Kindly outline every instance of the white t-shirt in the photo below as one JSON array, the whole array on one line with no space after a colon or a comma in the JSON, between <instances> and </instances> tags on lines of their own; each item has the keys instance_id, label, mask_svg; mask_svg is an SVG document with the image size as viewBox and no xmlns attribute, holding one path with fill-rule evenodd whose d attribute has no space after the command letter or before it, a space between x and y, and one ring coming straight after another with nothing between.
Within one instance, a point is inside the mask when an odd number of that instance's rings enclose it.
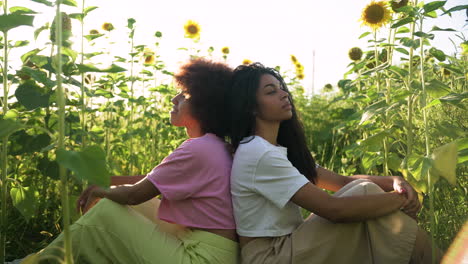
<instances>
[{"instance_id":1,"label":"white t-shirt","mask_svg":"<svg viewBox=\"0 0 468 264\"><path fill-rule=\"evenodd\" d=\"M273 237L286 235L291 233L303 222L300 207L290 201L291 197L303 186L310 181L296 169L287 158L287 148L273 145L260 136L244 138L242 142L251 141L246 143L241 143L235 153L231 175L231 190L234 212L238 235L252 237Z\"/></svg>"}]
</instances>

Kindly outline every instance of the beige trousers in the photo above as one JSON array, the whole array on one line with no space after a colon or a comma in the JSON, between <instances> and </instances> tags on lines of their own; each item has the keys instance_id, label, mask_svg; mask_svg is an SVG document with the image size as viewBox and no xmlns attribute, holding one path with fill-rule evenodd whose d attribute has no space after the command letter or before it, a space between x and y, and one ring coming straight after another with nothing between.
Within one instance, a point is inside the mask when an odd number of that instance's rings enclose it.
<instances>
[{"instance_id":1,"label":"beige trousers","mask_svg":"<svg viewBox=\"0 0 468 264\"><path fill-rule=\"evenodd\" d=\"M251 241L242 248L241 255L242 263L249 264L269 263L267 264L282 263L354 263L358 264L375 263L381 264L412 263L430 263L430 247L424 233L420 231L415 221L402 212L398 211L385 216L361 222L349 223L334 223L313 214L291 234L279 237L258 238ZM375 194L384 192L378 185L366 180L355 180L338 191L335 196L346 196ZM418 235L418 247L414 246Z\"/></svg>"}]
</instances>

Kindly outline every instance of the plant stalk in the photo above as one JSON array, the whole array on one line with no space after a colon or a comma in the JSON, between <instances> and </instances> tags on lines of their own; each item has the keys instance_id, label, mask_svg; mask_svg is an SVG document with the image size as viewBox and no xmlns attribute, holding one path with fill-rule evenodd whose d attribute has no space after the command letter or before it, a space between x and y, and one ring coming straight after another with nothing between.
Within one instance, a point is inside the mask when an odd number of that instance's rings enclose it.
<instances>
[{"instance_id":1,"label":"plant stalk","mask_svg":"<svg viewBox=\"0 0 468 264\"><path fill-rule=\"evenodd\" d=\"M2 137L2 152L1 159L2 163L1 182L1 200L0 233L0 263L4 263L5 259L6 251L5 252L6 244L6 239L7 215L6 208L8 188L7 184L8 160L7 161L8 153L8 136ZM8 108L8 53L8 36L7 31L3 31L4 38L3 49L4 53L3 74L3 90L4 90L2 103L3 107L3 115L7 114ZM7 6L7 0L4 0L3 6L4 10L3 14L6 15L8 11Z\"/></svg>"},{"instance_id":2,"label":"plant stalk","mask_svg":"<svg viewBox=\"0 0 468 264\"><path fill-rule=\"evenodd\" d=\"M65 133L65 96L62 81L62 63L61 59L62 55L62 15L60 10L61 0L56 0L56 37L57 43L56 64L57 100L59 120L58 125L59 129L58 144L58 149L64 149ZM61 183L61 197L64 232L65 256L65 263L69 264L73 263L71 242L70 229L70 216L69 209L68 186L67 175L66 168L59 164L59 172Z\"/></svg>"}]
</instances>

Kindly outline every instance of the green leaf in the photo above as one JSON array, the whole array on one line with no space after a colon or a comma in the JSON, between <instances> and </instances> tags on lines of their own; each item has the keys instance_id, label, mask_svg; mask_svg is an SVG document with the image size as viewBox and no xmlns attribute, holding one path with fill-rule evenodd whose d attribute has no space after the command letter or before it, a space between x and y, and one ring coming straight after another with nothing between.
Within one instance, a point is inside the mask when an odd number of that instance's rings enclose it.
<instances>
[{"instance_id":1,"label":"green leaf","mask_svg":"<svg viewBox=\"0 0 468 264\"><path fill-rule=\"evenodd\" d=\"M27 110L31 110L35 109L39 107L47 107L49 104L49 100L50 94L43 94L40 87L33 82L26 82L20 85L19 85L15 92L15 95L19 103L23 105Z\"/></svg>"},{"instance_id":2,"label":"green leaf","mask_svg":"<svg viewBox=\"0 0 468 264\"><path fill-rule=\"evenodd\" d=\"M11 48L15 48L22 47L26 46L30 44L30 42L26 40L18 40L20 41L16 41L11 47Z\"/></svg>"},{"instance_id":3,"label":"green leaf","mask_svg":"<svg viewBox=\"0 0 468 264\"><path fill-rule=\"evenodd\" d=\"M91 72L101 72L105 73L105 72L109 73L113 73L122 72L126 71L126 69L121 67L114 64L113 63L110 67L103 69L99 69L95 66L91 64L77 64L78 70L79 68L80 73Z\"/></svg>"},{"instance_id":4,"label":"green leaf","mask_svg":"<svg viewBox=\"0 0 468 264\"><path fill-rule=\"evenodd\" d=\"M54 3L46 0L30 0L34 2L43 4L47 6L51 7L55 4Z\"/></svg>"},{"instance_id":5,"label":"green leaf","mask_svg":"<svg viewBox=\"0 0 468 264\"><path fill-rule=\"evenodd\" d=\"M430 30L433 31L457 31L451 28L447 28L443 29L445 28L440 28L437 26L432 26L434 27Z\"/></svg>"},{"instance_id":6,"label":"green leaf","mask_svg":"<svg viewBox=\"0 0 468 264\"><path fill-rule=\"evenodd\" d=\"M71 13L73 14L69 14L69 17L73 19L77 19L78 21L83 22L84 15L81 13Z\"/></svg>"},{"instance_id":7,"label":"green leaf","mask_svg":"<svg viewBox=\"0 0 468 264\"><path fill-rule=\"evenodd\" d=\"M439 63L440 66L449 70L460 75L464 75L464 73L463 69L459 66L451 64Z\"/></svg>"},{"instance_id":8,"label":"green leaf","mask_svg":"<svg viewBox=\"0 0 468 264\"><path fill-rule=\"evenodd\" d=\"M407 161L408 169L413 176L414 176L416 180L420 181L421 180L426 180L428 177L431 169L433 165L432 164L432 160L431 158L419 155L413 153L408 157Z\"/></svg>"},{"instance_id":9,"label":"green leaf","mask_svg":"<svg viewBox=\"0 0 468 264\"><path fill-rule=\"evenodd\" d=\"M406 17L402 19L401 19L392 25L391 28L397 28L403 25L410 23L414 21L414 18L412 17Z\"/></svg>"},{"instance_id":10,"label":"green leaf","mask_svg":"<svg viewBox=\"0 0 468 264\"><path fill-rule=\"evenodd\" d=\"M69 151L62 149L57 149L57 162L61 165L69 169L74 172L74 176L82 180L88 180L92 184L94 184L105 187L109 186L110 182L110 175L106 167L106 162L105 160L106 156L104 151L100 147L96 146L89 146L84 149L81 152Z\"/></svg>"},{"instance_id":11,"label":"green leaf","mask_svg":"<svg viewBox=\"0 0 468 264\"><path fill-rule=\"evenodd\" d=\"M400 43L405 46L410 48L411 47L415 48L415 49L419 47L419 42L418 40L420 39L415 40L411 40L413 39L406 37L404 37L400 39Z\"/></svg>"},{"instance_id":12,"label":"green leaf","mask_svg":"<svg viewBox=\"0 0 468 264\"><path fill-rule=\"evenodd\" d=\"M461 164L464 163L468 161L468 138L464 138L456 140L456 142L458 146L458 159L457 164Z\"/></svg>"},{"instance_id":13,"label":"green leaf","mask_svg":"<svg viewBox=\"0 0 468 264\"><path fill-rule=\"evenodd\" d=\"M444 61L446 58L446 56L444 52L443 51L433 47L431 49L430 47L429 53L433 56L438 60L440 61Z\"/></svg>"},{"instance_id":14,"label":"green leaf","mask_svg":"<svg viewBox=\"0 0 468 264\"><path fill-rule=\"evenodd\" d=\"M368 35L372 33L370 32L366 32L362 34L357 38L360 39L366 37Z\"/></svg>"},{"instance_id":15,"label":"green leaf","mask_svg":"<svg viewBox=\"0 0 468 264\"><path fill-rule=\"evenodd\" d=\"M361 141L360 145L363 146L371 146L369 147L376 146L382 146L384 138L390 135L389 134L387 131L383 131L371 136L370 136L364 140Z\"/></svg>"},{"instance_id":16,"label":"green leaf","mask_svg":"<svg viewBox=\"0 0 468 264\"><path fill-rule=\"evenodd\" d=\"M429 95L430 95L433 97L439 97L444 96L450 93L450 87L448 86L444 83L438 80L434 79L427 83L426 84L425 88Z\"/></svg>"},{"instance_id":17,"label":"green leaf","mask_svg":"<svg viewBox=\"0 0 468 264\"><path fill-rule=\"evenodd\" d=\"M418 31L414 33L414 35L420 37L420 38L424 38L432 40L434 39L434 34L430 34L420 31Z\"/></svg>"},{"instance_id":18,"label":"green leaf","mask_svg":"<svg viewBox=\"0 0 468 264\"><path fill-rule=\"evenodd\" d=\"M49 79L46 73L45 72L38 69L34 69L29 67L22 67L21 70L22 73L25 73L31 76L32 78L33 79L43 84L48 88L52 89L56 84L56 82Z\"/></svg>"},{"instance_id":19,"label":"green leaf","mask_svg":"<svg viewBox=\"0 0 468 264\"><path fill-rule=\"evenodd\" d=\"M34 16L25 15L17 14L9 14L5 15L0 15L0 31L5 32L10 30L11 29L21 26L32 26L33 24Z\"/></svg>"},{"instance_id":20,"label":"green leaf","mask_svg":"<svg viewBox=\"0 0 468 264\"><path fill-rule=\"evenodd\" d=\"M425 16L433 18L437 18L437 14L436 11L430 11L432 12L424 13L424 17Z\"/></svg>"},{"instance_id":21,"label":"green leaf","mask_svg":"<svg viewBox=\"0 0 468 264\"><path fill-rule=\"evenodd\" d=\"M38 13L28 8L19 6L17 6L9 8L10 13L19 14L36 14Z\"/></svg>"},{"instance_id":22,"label":"green leaf","mask_svg":"<svg viewBox=\"0 0 468 264\"><path fill-rule=\"evenodd\" d=\"M455 11L465 10L468 9L468 5L458 5L460 6L456 6L449 9L445 11L442 15L449 14Z\"/></svg>"},{"instance_id":23,"label":"green leaf","mask_svg":"<svg viewBox=\"0 0 468 264\"><path fill-rule=\"evenodd\" d=\"M452 142L435 149L432 155L433 162L433 166L436 171L450 183L453 185L456 185L456 174L457 156L458 150L456 142Z\"/></svg>"},{"instance_id":24,"label":"green leaf","mask_svg":"<svg viewBox=\"0 0 468 264\"><path fill-rule=\"evenodd\" d=\"M409 72L404 69L401 68L396 66L390 66L389 69L390 71L395 73L401 78L406 78L404 77L408 76Z\"/></svg>"},{"instance_id":25,"label":"green leaf","mask_svg":"<svg viewBox=\"0 0 468 264\"><path fill-rule=\"evenodd\" d=\"M39 28L34 31L34 38L36 41L38 37L41 32L45 30L49 29L49 23L47 22L46 24Z\"/></svg>"},{"instance_id":26,"label":"green leaf","mask_svg":"<svg viewBox=\"0 0 468 264\"><path fill-rule=\"evenodd\" d=\"M13 120L9 119L0 119L0 138L3 138L10 135L18 130L22 129L25 127L23 125Z\"/></svg>"},{"instance_id":27,"label":"green leaf","mask_svg":"<svg viewBox=\"0 0 468 264\"><path fill-rule=\"evenodd\" d=\"M162 33L159 31L158 30L155 34L155 37L160 38L162 37Z\"/></svg>"},{"instance_id":28,"label":"green leaf","mask_svg":"<svg viewBox=\"0 0 468 264\"><path fill-rule=\"evenodd\" d=\"M387 105L385 100L382 100L378 102L373 104L366 108L364 113L359 123L360 125L366 121L370 119L375 115L381 113L385 111L388 105Z\"/></svg>"},{"instance_id":29,"label":"green leaf","mask_svg":"<svg viewBox=\"0 0 468 264\"><path fill-rule=\"evenodd\" d=\"M395 33L397 34L402 33L409 33L410 31L411 30L407 27L399 27Z\"/></svg>"},{"instance_id":30,"label":"green leaf","mask_svg":"<svg viewBox=\"0 0 468 264\"><path fill-rule=\"evenodd\" d=\"M87 6L84 10L84 14L85 16L90 12L98 8L97 6L89 6L88 8Z\"/></svg>"},{"instance_id":31,"label":"green leaf","mask_svg":"<svg viewBox=\"0 0 468 264\"><path fill-rule=\"evenodd\" d=\"M70 6L76 7L78 6L75 0L62 0L62 4Z\"/></svg>"},{"instance_id":32,"label":"green leaf","mask_svg":"<svg viewBox=\"0 0 468 264\"><path fill-rule=\"evenodd\" d=\"M84 37L89 41L90 41L105 35L106 34L91 34L89 35L85 35Z\"/></svg>"},{"instance_id":33,"label":"green leaf","mask_svg":"<svg viewBox=\"0 0 468 264\"><path fill-rule=\"evenodd\" d=\"M446 2L447 1L434 1L429 3L428 3L423 6L424 12L426 14L436 10L444 6Z\"/></svg>"},{"instance_id":34,"label":"green leaf","mask_svg":"<svg viewBox=\"0 0 468 264\"><path fill-rule=\"evenodd\" d=\"M29 221L35 212L36 206L35 190L31 187L25 187L19 186L17 187L12 187L10 191L10 195L14 206L18 209L25 219Z\"/></svg>"},{"instance_id":35,"label":"green leaf","mask_svg":"<svg viewBox=\"0 0 468 264\"><path fill-rule=\"evenodd\" d=\"M409 53L406 49L402 48L396 48L395 50L406 55L409 55Z\"/></svg>"}]
</instances>

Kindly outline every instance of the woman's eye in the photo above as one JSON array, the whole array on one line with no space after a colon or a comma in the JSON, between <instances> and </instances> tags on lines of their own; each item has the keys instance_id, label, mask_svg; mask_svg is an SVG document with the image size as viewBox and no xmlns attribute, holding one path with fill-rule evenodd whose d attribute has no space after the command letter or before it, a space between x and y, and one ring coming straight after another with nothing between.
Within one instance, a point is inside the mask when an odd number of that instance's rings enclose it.
<instances>
[{"instance_id":1,"label":"woman's eye","mask_svg":"<svg viewBox=\"0 0 468 264\"><path fill-rule=\"evenodd\" d=\"M276 93L276 90L272 90L266 93L268 94L268 95Z\"/></svg>"}]
</instances>

